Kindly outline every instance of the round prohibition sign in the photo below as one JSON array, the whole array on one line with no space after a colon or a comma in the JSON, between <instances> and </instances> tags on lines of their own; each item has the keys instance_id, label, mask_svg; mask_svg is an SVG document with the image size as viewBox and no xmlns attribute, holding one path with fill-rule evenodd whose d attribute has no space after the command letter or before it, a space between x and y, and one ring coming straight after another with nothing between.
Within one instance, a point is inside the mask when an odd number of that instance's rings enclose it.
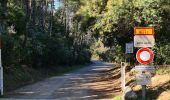
<instances>
[{"instance_id":1,"label":"round prohibition sign","mask_svg":"<svg viewBox=\"0 0 170 100\"><path fill-rule=\"evenodd\" d=\"M151 62L152 62L154 56L152 50L148 48L142 48L138 50L136 54L136 58L139 63L144 64L145 64L145 65L150 63Z\"/></svg>"}]
</instances>

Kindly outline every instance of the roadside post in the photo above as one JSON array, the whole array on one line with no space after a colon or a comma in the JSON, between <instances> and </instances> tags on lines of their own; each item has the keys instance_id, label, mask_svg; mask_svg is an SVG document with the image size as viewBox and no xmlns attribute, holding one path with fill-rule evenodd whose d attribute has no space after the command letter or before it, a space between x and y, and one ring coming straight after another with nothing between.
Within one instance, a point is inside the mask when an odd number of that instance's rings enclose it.
<instances>
[{"instance_id":1,"label":"roadside post","mask_svg":"<svg viewBox=\"0 0 170 100\"><path fill-rule=\"evenodd\" d=\"M126 62L121 62L121 87L123 92L122 99L122 100L126 99L124 98L125 92L125 87L126 83L125 78L125 73L126 75L125 71L127 64Z\"/></svg>"},{"instance_id":2,"label":"roadside post","mask_svg":"<svg viewBox=\"0 0 170 100\"><path fill-rule=\"evenodd\" d=\"M151 83L151 73L155 73L155 68L152 64L154 56L152 49L154 47L155 43L154 32L154 28L150 27L137 27L139 28L134 28L134 47L139 48L136 54L136 57L137 61L141 64L136 66L135 65L135 70L138 72L136 76L136 82L138 85L142 85L142 100L146 100L147 99L146 96L146 85L150 85Z\"/></svg>"},{"instance_id":3,"label":"roadside post","mask_svg":"<svg viewBox=\"0 0 170 100\"><path fill-rule=\"evenodd\" d=\"M0 37L0 83L1 95L3 95L3 69L2 65L1 52L1 35Z\"/></svg>"},{"instance_id":4,"label":"roadside post","mask_svg":"<svg viewBox=\"0 0 170 100\"><path fill-rule=\"evenodd\" d=\"M125 78L126 74L125 69L126 71L126 66L129 64L126 62L126 58L125 57L125 62L121 62L121 86L123 94L122 96L122 100L125 100L125 91L126 79ZM126 43L125 46L126 46L125 49L125 54L128 54L126 55L131 54L132 54L134 50L133 49L133 43ZM130 62L130 59L129 60Z\"/></svg>"}]
</instances>

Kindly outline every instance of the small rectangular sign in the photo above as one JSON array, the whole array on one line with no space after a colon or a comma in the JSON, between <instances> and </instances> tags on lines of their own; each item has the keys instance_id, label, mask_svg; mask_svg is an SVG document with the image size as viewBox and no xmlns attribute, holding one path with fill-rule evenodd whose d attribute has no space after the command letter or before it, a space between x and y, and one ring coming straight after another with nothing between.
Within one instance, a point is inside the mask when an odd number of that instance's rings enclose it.
<instances>
[{"instance_id":1,"label":"small rectangular sign","mask_svg":"<svg viewBox=\"0 0 170 100\"><path fill-rule=\"evenodd\" d=\"M154 33L154 28L150 27L137 27L139 28L134 28L134 35L153 35Z\"/></svg>"},{"instance_id":2,"label":"small rectangular sign","mask_svg":"<svg viewBox=\"0 0 170 100\"><path fill-rule=\"evenodd\" d=\"M146 74L142 73L143 74L136 75L136 81L138 85L150 85L151 83L151 75L150 74Z\"/></svg>"},{"instance_id":3,"label":"small rectangular sign","mask_svg":"<svg viewBox=\"0 0 170 100\"><path fill-rule=\"evenodd\" d=\"M150 35L138 35L134 36L134 47L153 47L155 44L155 40L154 36Z\"/></svg>"},{"instance_id":4,"label":"small rectangular sign","mask_svg":"<svg viewBox=\"0 0 170 100\"><path fill-rule=\"evenodd\" d=\"M145 71L152 72L154 73L155 71L155 67L154 66L144 65L138 65L140 66L135 66L135 70L139 72Z\"/></svg>"},{"instance_id":5,"label":"small rectangular sign","mask_svg":"<svg viewBox=\"0 0 170 100\"><path fill-rule=\"evenodd\" d=\"M126 49L125 53L128 54L129 53L133 53L133 43L126 43Z\"/></svg>"}]
</instances>

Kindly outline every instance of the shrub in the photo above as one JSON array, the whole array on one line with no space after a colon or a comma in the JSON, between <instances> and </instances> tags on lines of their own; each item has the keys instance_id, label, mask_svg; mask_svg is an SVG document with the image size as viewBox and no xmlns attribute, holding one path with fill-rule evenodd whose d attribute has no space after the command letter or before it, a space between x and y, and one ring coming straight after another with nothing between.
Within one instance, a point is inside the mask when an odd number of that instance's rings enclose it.
<instances>
[{"instance_id":1,"label":"shrub","mask_svg":"<svg viewBox=\"0 0 170 100\"><path fill-rule=\"evenodd\" d=\"M118 46L113 47L108 50L104 52L99 54L100 59L105 60L103 61L116 62L120 62L124 60L125 56L121 46L120 45L116 45Z\"/></svg>"},{"instance_id":2,"label":"shrub","mask_svg":"<svg viewBox=\"0 0 170 100\"><path fill-rule=\"evenodd\" d=\"M76 62L78 64L84 64L90 62L91 56L91 55L90 51L86 50L81 50L78 54Z\"/></svg>"},{"instance_id":3,"label":"shrub","mask_svg":"<svg viewBox=\"0 0 170 100\"><path fill-rule=\"evenodd\" d=\"M154 60L155 64L170 64L170 43L166 43L168 44L157 44L154 50L155 56Z\"/></svg>"}]
</instances>

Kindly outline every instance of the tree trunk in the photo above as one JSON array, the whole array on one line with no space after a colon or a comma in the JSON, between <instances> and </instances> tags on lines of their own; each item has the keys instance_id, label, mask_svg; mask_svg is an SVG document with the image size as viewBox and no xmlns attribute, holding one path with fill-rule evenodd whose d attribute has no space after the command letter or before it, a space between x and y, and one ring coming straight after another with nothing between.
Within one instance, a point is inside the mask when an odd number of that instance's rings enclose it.
<instances>
[{"instance_id":1,"label":"tree trunk","mask_svg":"<svg viewBox=\"0 0 170 100\"><path fill-rule=\"evenodd\" d=\"M53 15L54 11L53 13L54 9L54 0L51 0L51 5L50 9L51 7L50 12L49 27L49 34L51 38L52 33L52 29L53 25L52 20L53 22Z\"/></svg>"},{"instance_id":2,"label":"tree trunk","mask_svg":"<svg viewBox=\"0 0 170 100\"><path fill-rule=\"evenodd\" d=\"M26 10L25 8L26 12L26 15L25 20L26 24L25 28L26 26L26 31L24 35L26 35L24 37L23 46L27 45L26 44L27 39L29 32L29 23L30 25L29 21L30 23L31 11L31 0L25 0L25 6Z\"/></svg>"},{"instance_id":3,"label":"tree trunk","mask_svg":"<svg viewBox=\"0 0 170 100\"><path fill-rule=\"evenodd\" d=\"M31 26L34 31L35 31L36 27L36 1L34 0L32 0L31 7L32 10L31 15Z\"/></svg>"},{"instance_id":4,"label":"tree trunk","mask_svg":"<svg viewBox=\"0 0 170 100\"><path fill-rule=\"evenodd\" d=\"M2 9L1 15L0 18L0 36L2 33L6 33L7 31L6 23L7 19L7 4L8 0L3 0L0 2L1 4L0 5Z\"/></svg>"}]
</instances>

